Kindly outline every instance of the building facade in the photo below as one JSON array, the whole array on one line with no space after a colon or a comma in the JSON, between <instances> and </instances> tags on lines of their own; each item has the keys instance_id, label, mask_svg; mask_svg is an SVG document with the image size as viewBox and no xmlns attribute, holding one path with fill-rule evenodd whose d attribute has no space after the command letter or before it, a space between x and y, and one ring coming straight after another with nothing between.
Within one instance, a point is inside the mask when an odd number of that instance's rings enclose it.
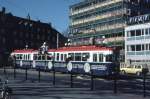
<instances>
[{"instance_id":1,"label":"building facade","mask_svg":"<svg viewBox=\"0 0 150 99\"><path fill-rule=\"evenodd\" d=\"M85 0L81 2L70 6L70 27L69 25L70 31L70 40L71 38L72 45L84 45L101 44L105 44L109 46L120 46L120 47L124 48L124 28L128 25L126 24L129 17L135 16L150 12L150 6L149 8L150 3L149 0Z\"/></svg>"},{"instance_id":2,"label":"building facade","mask_svg":"<svg viewBox=\"0 0 150 99\"><path fill-rule=\"evenodd\" d=\"M147 15L144 15L133 17L129 19L128 24L129 26L125 28L125 59L126 63L133 64L145 64L149 65L150 63L150 14L145 14Z\"/></svg>"},{"instance_id":3,"label":"building facade","mask_svg":"<svg viewBox=\"0 0 150 99\"><path fill-rule=\"evenodd\" d=\"M1 63L5 61L7 61L7 59L10 53L11 52L15 49L22 49L26 47L30 48L37 49L41 46L43 42L47 42L49 48L55 48L58 46L56 45L63 46L66 40L67 39L49 24L40 22L41 21L36 21L30 20L29 15L27 19L14 16L10 13L6 13L5 8L1 8L3 9L0 12L0 46L1 44L0 51L0 61ZM59 39L59 42L57 42L57 39Z\"/></svg>"}]
</instances>

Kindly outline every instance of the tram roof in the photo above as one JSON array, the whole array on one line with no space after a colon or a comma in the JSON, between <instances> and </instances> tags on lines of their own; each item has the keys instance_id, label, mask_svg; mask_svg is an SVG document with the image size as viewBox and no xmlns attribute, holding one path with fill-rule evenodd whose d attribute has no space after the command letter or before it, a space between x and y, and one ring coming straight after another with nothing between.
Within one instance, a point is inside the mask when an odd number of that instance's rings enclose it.
<instances>
[{"instance_id":1,"label":"tram roof","mask_svg":"<svg viewBox=\"0 0 150 99\"><path fill-rule=\"evenodd\" d=\"M108 50L106 51L111 50L113 49L111 48L99 46L70 46L68 47L62 47L57 49L56 52L59 51L94 51L99 50L104 51Z\"/></svg>"},{"instance_id":2,"label":"tram roof","mask_svg":"<svg viewBox=\"0 0 150 99\"><path fill-rule=\"evenodd\" d=\"M23 49L21 50L14 50L15 53L32 53L32 52L37 50L32 49Z\"/></svg>"}]
</instances>

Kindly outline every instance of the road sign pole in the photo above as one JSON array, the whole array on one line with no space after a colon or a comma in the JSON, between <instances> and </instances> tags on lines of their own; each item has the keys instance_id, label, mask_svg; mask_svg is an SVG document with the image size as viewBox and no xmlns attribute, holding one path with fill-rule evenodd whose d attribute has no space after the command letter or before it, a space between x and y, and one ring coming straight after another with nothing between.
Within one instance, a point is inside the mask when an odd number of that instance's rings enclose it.
<instances>
[{"instance_id":1,"label":"road sign pole","mask_svg":"<svg viewBox=\"0 0 150 99\"><path fill-rule=\"evenodd\" d=\"M53 85L55 85L55 70L54 65L54 61L52 62L53 66Z\"/></svg>"},{"instance_id":2,"label":"road sign pole","mask_svg":"<svg viewBox=\"0 0 150 99\"><path fill-rule=\"evenodd\" d=\"M71 70L70 75L70 87L73 88L73 74Z\"/></svg>"},{"instance_id":3,"label":"road sign pole","mask_svg":"<svg viewBox=\"0 0 150 99\"><path fill-rule=\"evenodd\" d=\"M146 97L146 74L144 72L143 77L143 97Z\"/></svg>"},{"instance_id":4,"label":"road sign pole","mask_svg":"<svg viewBox=\"0 0 150 99\"><path fill-rule=\"evenodd\" d=\"M41 78L40 67L38 69L38 80L40 83Z\"/></svg>"},{"instance_id":5,"label":"road sign pole","mask_svg":"<svg viewBox=\"0 0 150 99\"><path fill-rule=\"evenodd\" d=\"M27 70L28 70L26 66L25 73L25 78L27 81Z\"/></svg>"},{"instance_id":6,"label":"road sign pole","mask_svg":"<svg viewBox=\"0 0 150 99\"><path fill-rule=\"evenodd\" d=\"M3 64L4 74L5 76L6 74L6 69L4 65Z\"/></svg>"},{"instance_id":7,"label":"road sign pole","mask_svg":"<svg viewBox=\"0 0 150 99\"><path fill-rule=\"evenodd\" d=\"M94 88L94 79L93 70L91 68L91 88L92 92Z\"/></svg>"},{"instance_id":8,"label":"road sign pole","mask_svg":"<svg viewBox=\"0 0 150 99\"><path fill-rule=\"evenodd\" d=\"M14 80L16 77L16 61L15 59L14 66Z\"/></svg>"},{"instance_id":9,"label":"road sign pole","mask_svg":"<svg viewBox=\"0 0 150 99\"><path fill-rule=\"evenodd\" d=\"M115 74L113 78L114 78L114 92L116 95L117 91L117 75Z\"/></svg>"}]
</instances>

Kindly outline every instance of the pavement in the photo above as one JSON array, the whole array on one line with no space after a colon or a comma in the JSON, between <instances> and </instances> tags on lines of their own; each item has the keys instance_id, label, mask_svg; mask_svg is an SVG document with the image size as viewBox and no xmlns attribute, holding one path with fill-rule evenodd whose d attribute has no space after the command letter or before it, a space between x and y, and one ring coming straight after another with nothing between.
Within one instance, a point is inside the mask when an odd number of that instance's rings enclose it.
<instances>
[{"instance_id":1,"label":"pavement","mask_svg":"<svg viewBox=\"0 0 150 99\"><path fill-rule=\"evenodd\" d=\"M99 78L94 81L94 89L92 92L90 89L90 79L88 78L83 78L79 76L75 77L74 78L73 84L73 88L70 87L70 76L71 75L67 74L56 73L56 83L57 84L53 85L53 77L52 79L53 74L51 73L49 73L41 72L41 80L39 83L38 78L38 72L33 70L28 71L28 78L29 79L25 80L25 70L18 69L17 72L15 80L13 74L13 69L9 69L5 70L8 72L4 76L3 69L0 69L0 78L4 79L2 80L9 79L9 81L8 86L12 88L13 90L13 94L11 95L11 99L150 99L150 92L149 88L146 94L146 97L143 97L143 89L139 90L138 87L142 89L142 85L139 83L142 81L138 80L140 79L127 81L125 80L121 80L118 82L119 86L117 93L118 94L114 94L113 89L113 81L109 81L104 79ZM149 86L150 84L148 81L147 83L149 84L146 86ZM135 83L136 83L136 85L132 85Z\"/></svg>"}]
</instances>

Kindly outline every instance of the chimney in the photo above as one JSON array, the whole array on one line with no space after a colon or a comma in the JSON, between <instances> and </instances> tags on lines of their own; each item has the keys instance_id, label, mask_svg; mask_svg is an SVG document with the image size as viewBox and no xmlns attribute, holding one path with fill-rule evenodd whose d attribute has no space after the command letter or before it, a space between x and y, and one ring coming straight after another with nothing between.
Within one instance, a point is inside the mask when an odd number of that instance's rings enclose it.
<instances>
[{"instance_id":1,"label":"chimney","mask_svg":"<svg viewBox=\"0 0 150 99\"><path fill-rule=\"evenodd\" d=\"M4 7L2 7L2 13L5 14L6 8Z\"/></svg>"}]
</instances>

